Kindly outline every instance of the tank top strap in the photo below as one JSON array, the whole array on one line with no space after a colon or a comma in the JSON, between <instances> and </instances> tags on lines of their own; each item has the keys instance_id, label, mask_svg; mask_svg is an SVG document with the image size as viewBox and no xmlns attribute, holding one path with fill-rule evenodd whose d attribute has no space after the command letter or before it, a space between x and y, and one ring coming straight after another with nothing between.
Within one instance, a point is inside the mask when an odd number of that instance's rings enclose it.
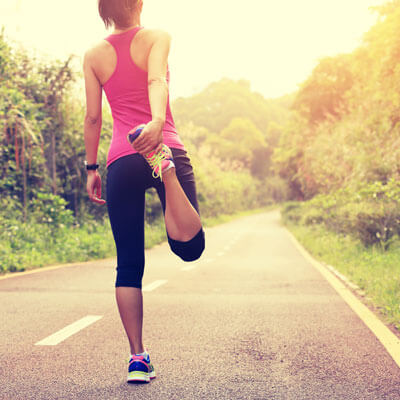
<instances>
[{"instance_id":1,"label":"tank top strap","mask_svg":"<svg viewBox=\"0 0 400 400\"><path fill-rule=\"evenodd\" d=\"M139 30L144 28L143 26L139 26L127 31L120 34L112 34L104 39L109 42L114 48L116 52L117 58L117 69L119 65L126 65L131 59L130 49L131 43L134 37Z\"/></svg>"}]
</instances>

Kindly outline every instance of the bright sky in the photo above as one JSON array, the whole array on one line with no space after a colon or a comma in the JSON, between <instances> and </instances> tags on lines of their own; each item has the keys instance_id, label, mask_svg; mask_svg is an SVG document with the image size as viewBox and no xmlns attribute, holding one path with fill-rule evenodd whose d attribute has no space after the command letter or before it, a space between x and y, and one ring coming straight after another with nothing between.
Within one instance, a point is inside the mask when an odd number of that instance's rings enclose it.
<instances>
[{"instance_id":1,"label":"bright sky","mask_svg":"<svg viewBox=\"0 0 400 400\"><path fill-rule=\"evenodd\" d=\"M170 92L172 99L182 96L188 96L203 89L211 82L224 77L249 80L253 90L260 92L266 97L276 97L296 90L299 84L306 79L321 57L351 51L359 45L363 35L377 21L377 15L368 10L370 6L382 4L385 0L145 0L141 23L144 27L164 29L172 35L172 45L169 62L171 73ZM6 36L21 41L25 47L35 49L40 53L63 59L72 53L82 57L85 49L108 34L97 12L97 0L0 0L0 26L4 24Z\"/></svg>"}]
</instances>

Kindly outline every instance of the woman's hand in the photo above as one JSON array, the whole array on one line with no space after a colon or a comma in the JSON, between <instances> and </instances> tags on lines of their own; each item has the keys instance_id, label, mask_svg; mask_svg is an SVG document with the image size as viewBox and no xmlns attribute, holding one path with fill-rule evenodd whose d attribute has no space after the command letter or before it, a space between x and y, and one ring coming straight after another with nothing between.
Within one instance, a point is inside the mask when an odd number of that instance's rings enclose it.
<instances>
[{"instance_id":1,"label":"woman's hand","mask_svg":"<svg viewBox=\"0 0 400 400\"><path fill-rule=\"evenodd\" d=\"M87 190L90 200L98 204L104 205L106 202L105 200L101 199L101 178L97 170L88 170L87 183Z\"/></svg>"},{"instance_id":2,"label":"woman's hand","mask_svg":"<svg viewBox=\"0 0 400 400\"><path fill-rule=\"evenodd\" d=\"M138 151L140 154L145 155L149 153L154 150L157 152L162 149L164 121L156 119L151 121L146 125L141 133L138 138L134 141L132 145L134 149ZM129 132L130 133L134 133L135 128Z\"/></svg>"}]
</instances>

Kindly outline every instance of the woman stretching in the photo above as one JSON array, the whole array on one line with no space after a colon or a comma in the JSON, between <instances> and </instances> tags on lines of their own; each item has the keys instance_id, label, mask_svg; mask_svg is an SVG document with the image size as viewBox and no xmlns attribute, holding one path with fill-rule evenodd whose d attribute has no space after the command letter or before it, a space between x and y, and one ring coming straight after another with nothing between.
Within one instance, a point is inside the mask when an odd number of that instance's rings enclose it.
<instances>
[{"instance_id":1,"label":"woman stretching","mask_svg":"<svg viewBox=\"0 0 400 400\"><path fill-rule=\"evenodd\" d=\"M182 142L177 133L169 104L169 80L168 57L171 37L164 31L142 28L140 20L144 0L98 0L99 12L107 28L113 26L113 33L94 47L86 52L84 60L84 72L86 91L86 113L84 127L84 136L86 152L87 190L91 201L100 204L106 203L101 197L101 178L97 171L97 154L102 122L102 91L104 90L112 111L113 121L113 134L107 157L107 171L106 194L108 213L117 251L116 298L120 316L130 344L130 355L128 371L128 382L142 381L147 382L156 375L148 353L143 345L142 336L143 314L142 280L145 262L144 249L144 226L145 192L150 186L155 188L162 204L168 240L171 250L185 261L193 261L201 257L205 244L204 231L200 220L193 169Z\"/></svg>"}]
</instances>

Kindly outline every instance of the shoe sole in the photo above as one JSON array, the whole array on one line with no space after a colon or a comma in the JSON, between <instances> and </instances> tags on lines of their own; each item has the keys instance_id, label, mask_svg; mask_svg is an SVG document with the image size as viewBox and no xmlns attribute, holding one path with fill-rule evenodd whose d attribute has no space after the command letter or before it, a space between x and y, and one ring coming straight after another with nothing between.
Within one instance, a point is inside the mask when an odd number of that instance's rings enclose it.
<instances>
[{"instance_id":1,"label":"shoe sole","mask_svg":"<svg viewBox=\"0 0 400 400\"><path fill-rule=\"evenodd\" d=\"M155 371L148 373L140 371L134 371L130 373L129 374L127 380L128 384L130 382L150 382L151 379L155 379L156 378L156 374Z\"/></svg>"},{"instance_id":2,"label":"shoe sole","mask_svg":"<svg viewBox=\"0 0 400 400\"><path fill-rule=\"evenodd\" d=\"M134 371L130 373L129 374L127 380L128 383L135 382L150 382L150 374L145 372L139 371Z\"/></svg>"}]
</instances>

